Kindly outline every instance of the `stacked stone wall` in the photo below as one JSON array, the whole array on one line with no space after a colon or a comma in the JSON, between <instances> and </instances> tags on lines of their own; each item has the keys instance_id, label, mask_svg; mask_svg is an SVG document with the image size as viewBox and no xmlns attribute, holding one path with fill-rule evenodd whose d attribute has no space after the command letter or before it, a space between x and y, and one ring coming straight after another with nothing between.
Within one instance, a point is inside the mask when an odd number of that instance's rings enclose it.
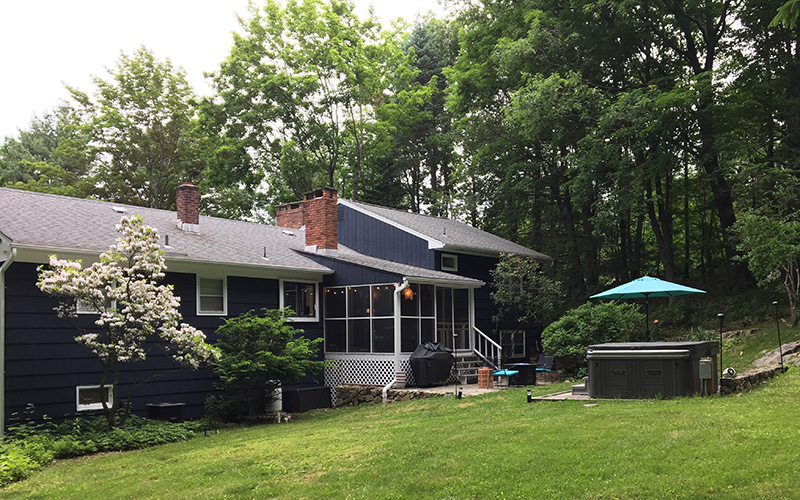
<instances>
[{"instance_id":1,"label":"stacked stone wall","mask_svg":"<svg viewBox=\"0 0 800 500\"><path fill-rule=\"evenodd\" d=\"M727 395L746 392L755 387L764 383L780 372L780 366L771 366L771 367L755 369L746 371L731 378L722 378L720 384L720 395Z\"/></svg>"},{"instance_id":2,"label":"stacked stone wall","mask_svg":"<svg viewBox=\"0 0 800 500\"><path fill-rule=\"evenodd\" d=\"M365 385L343 385L336 387L336 407L349 406L357 406L363 404L379 404L383 402L382 387ZM443 394L439 394L410 389L391 389L387 391L387 402L406 401L422 399L443 396Z\"/></svg>"}]
</instances>

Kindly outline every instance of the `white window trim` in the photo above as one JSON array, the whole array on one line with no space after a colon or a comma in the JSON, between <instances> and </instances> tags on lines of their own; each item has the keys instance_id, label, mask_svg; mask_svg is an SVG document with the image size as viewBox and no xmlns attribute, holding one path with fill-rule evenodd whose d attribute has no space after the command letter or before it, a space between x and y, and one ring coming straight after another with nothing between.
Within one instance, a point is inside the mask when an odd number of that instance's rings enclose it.
<instances>
[{"instance_id":1,"label":"white window trim","mask_svg":"<svg viewBox=\"0 0 800 500\"><path fill-rule=\"evenodd\" d=\"M279 294L279 306L281 310L285 307L284 300L284 282L307 284L314 285L315 306L314 309L315 313L315 317L305 316L299 316L291 317L292 321L297 322L318 322L320 315L320 302L319 285L317 282L291 279L280 279Z\"/></svg>"},{"instance_id":2,"label":"white window trim","mask_svg":"<svg viewBox=\"0 0 800 500\"><path fill-rule=\"evenodd\" d=\"M458 255L454 254L442 253L440 257L441 271L458 271ZM452 258L454 262L454 266L445 266L445 258Z\"/></svg>"},{"instance_id":3,"label":"white window trim","mask_svg":"<svg viewBox=\"0 0 800 500\"><path fill-rule=\"evenodd\" d=\"M76 411L80 412L83 411L87 411L102 410L103 408L102 402L87 404L80 404L80 391L83 389L99 389L101 385L88 385L86 386L76 386ZM109 388L108 394L109 398L106 402L108 407L113 406L113 385L105 385L104 387Z\"/></svg>"},{"instance_id":4,"label":"white window trim","mask_svg":"<svg viewBox=\"0 0 800 500\"><path fill-rule=\"evenodd\" d=\"M199 275L196 275L196 312L198 316L227 316L228 312L228 301L227 280L227 276L219 276ZM223 284L223 311L201 311L200 290L200 279L205 279L222 280Z\"/></svg>"},{"instance_id":5,"label":"white window trim","mask_svg":"<svg viewBox=\"0 0 800 500\"><path fill-rule=\"evenodd\" d=\"M91 304L86 301L80 299L76 299L75 304L75 311L77 315L100 315L103 311L98 310L94 309L91 310L88 308L82 310L79 306L79 303L83 303L87 306ZM111 301L110 308L116 308L116 301Z\"/></svg>"}]
</instances>

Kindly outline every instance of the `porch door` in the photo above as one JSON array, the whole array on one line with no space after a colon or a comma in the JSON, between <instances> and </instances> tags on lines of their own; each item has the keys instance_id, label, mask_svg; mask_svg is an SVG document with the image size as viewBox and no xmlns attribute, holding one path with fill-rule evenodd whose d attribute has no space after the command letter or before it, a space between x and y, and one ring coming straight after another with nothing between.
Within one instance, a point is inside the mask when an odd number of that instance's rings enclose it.
<instances>
[{"instance_id":1,"label":"porch door","mask_svg":"<svg viewBox=\"0 0 800 500\"><path fill-rule=\"evenodd\" d=\"M447 347L461 350L470 348L469 342L470 338L469 291L465 289L456 289L441 287L436 287L436 296L437 340Z\"/></svg>"}]
</instances>

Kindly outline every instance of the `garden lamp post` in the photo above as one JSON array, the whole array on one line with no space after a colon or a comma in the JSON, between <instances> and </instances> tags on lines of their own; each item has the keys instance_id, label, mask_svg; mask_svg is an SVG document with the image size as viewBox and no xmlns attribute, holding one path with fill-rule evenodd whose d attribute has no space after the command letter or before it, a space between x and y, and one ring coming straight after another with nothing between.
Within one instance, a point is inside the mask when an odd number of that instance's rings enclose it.
<instances>
[{"instance_id":1,"label":"garden lamp post","mask_svg":"<svg viewBox=\"0 0 800 500\"><path fill-rule=\"evenodd\" d=\"M723 376L722 349L723 331L724 313L720 313L717 315L719 323L719 337L720 351L719 358L720 368L719 366L720 372L720 383Z\"/></svg>"},{"instance_id":2,"label":"garden lamp post","mask_svg":"<svg viewBox=\"0 0 800 500\"><path fill-rule=\"evenodd\" d=\"M775 312L775 316L778 340L781 372L783 374L785 370L783 362L782 351L782 345L780 333L780 328L778 316L778 302L774 300L773 304Z\"/></svg>"}]
</instances>

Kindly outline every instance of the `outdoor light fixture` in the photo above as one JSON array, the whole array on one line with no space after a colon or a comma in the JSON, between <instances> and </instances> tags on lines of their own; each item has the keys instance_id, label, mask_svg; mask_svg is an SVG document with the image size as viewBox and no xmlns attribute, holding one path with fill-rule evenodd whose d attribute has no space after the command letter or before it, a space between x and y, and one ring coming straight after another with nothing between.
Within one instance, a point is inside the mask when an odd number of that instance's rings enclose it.
<instances>
[{"instance_id":1,"label":"outdoor light fixture","mask_svg":"<svg viewBox=\"0 0 800 500\"><path fill-rule=\"evenodd\" d=\"M722 350L723 331L724 313L720 313L717 315L719 323L719 329L720 341L719 339L720 350L719 361L720 365L719 370L720 368L720 383L723 376Z\"/></svg>"},{"instance_id":2,"label":"outdoor light fixture","mask_svg":"<svg viewBox=\"0 0 800 500\"><path fill-rule=\"evenodd\" d=\"M780 329L778 317L778 302L774 300L773 304L775 312L776 323L779 349L781 373L785 372L783 361L782 350L782 344L780 334Z\"/></svg>"},{"instance_id":3,"label":"outdoor light fixture","mask_svg":"<svg viewBox=\"0 0 800 500\"><path fill-rule=\"evenodd\" d=\"M408 300L412 300L414 298L415 294L412 288L409 287L402 290L403 297Z\"/></svg>"},{"instance_id":4,"label":"outdoor light fixture","mask_svg":"<svg viewBox=\"0 0 800 500\"><path fill-rule=\"evenodd\" d=\"M457 395L457 399L462 399L462 388L459 387L458 390Z\"/></svg>"},{"instance_id":5,"label":"outdoor light fixture","mask_svg":"<svg viewBox=\"0 0 800 500\"><path fill-rule=\"evenodd\" d=\"M528 403L532 402L532 391L533 390L529 389L527 391L527 401Z\"/></svg>"}]
</instances>

